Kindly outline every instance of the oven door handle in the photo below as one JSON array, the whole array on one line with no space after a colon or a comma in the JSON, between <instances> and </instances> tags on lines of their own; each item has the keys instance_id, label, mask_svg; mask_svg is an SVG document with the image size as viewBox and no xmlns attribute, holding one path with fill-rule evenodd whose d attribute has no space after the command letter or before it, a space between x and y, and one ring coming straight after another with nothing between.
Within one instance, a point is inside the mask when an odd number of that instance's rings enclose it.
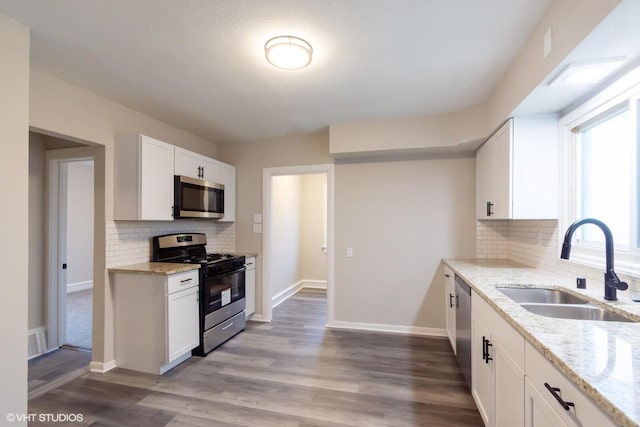
<instances>
[{"instance_id":1,"label":"oven door handle","mask_svg":"<svg viewBox=\"0 0 640 427\"><path fill-rule=\"evenodd\" d=\"M246 271L246 268L244 266L240 267L240 268L224 272L213 274L206 274L206 272L204 277L207 278L219 276L225 276L237 273L244 271Z\"/></svg>"}]
</instances>

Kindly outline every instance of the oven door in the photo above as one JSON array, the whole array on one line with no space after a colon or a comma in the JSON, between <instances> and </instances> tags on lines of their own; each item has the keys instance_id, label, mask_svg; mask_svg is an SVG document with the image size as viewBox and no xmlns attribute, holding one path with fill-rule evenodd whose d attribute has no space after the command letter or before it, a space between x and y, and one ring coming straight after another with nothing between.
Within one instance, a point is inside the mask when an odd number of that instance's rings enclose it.
<instances>
[{"instance_id":1,"label":"oven door","mask_svg":"<svg viewBox=\"0 0 640 427\"><path fill-rule=\"evenodd\" d=\"M205 316L233 303L245 298L245 270L244 266L234 270L214 275L204 275L203 296L203 313Z\"/></svg>"},{"instance_id":2,"label":"oven door","mask_svg":"<svg viewBox=\"0 0 640 427\"><path fill-rule=\"evenodd\" d=\"M224 185L183 176L176 175L174 178L174 218L222 218L224 215Z\"/></svg>"}]
</instances>

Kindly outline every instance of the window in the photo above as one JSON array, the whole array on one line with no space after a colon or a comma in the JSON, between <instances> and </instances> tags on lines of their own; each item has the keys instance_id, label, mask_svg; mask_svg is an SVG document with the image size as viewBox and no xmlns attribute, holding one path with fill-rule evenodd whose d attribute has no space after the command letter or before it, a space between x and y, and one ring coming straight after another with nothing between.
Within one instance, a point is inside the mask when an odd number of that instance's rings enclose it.
<instances>
[{"instance_id":1,"label":"window","mask_svg":"<svg viewBox=\"0 0 640 427\"><path fill-rule=\"evenodd\" d=\"M589 217L599 219L609 226L614 237L617 270L640 273L640 231L638 210L640 185L638 169L640 165L639 152L640 137L638 132L640 117L638 112L640 90L638 84L635 87L603 101L602 96L587 103L561 120L565 134L565 180L567 184L564 211L561 225L566 227L575 220ZM572 259L578 262L591 265L604 265L604 235L596 226L585 225L576 232L573 246Z\"/></svg>"}]
</instances>

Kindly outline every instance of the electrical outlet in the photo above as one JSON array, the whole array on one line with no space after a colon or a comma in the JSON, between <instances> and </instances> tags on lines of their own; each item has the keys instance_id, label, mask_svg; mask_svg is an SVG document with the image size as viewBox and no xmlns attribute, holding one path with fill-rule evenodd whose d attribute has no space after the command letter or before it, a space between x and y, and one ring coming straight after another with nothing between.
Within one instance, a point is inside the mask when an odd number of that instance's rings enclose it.
<instances>
[{"instance_id":1,"label":"electrical outlet","mask_svg":"<svg viewBox=\"0 0 640 427\"><path fill-rule=\"evenodd\" d=\"M350 258L351 257L353 257L353 248L349 247L348 247L346 251L346 256Z\"/></svg>"}]
</instances>

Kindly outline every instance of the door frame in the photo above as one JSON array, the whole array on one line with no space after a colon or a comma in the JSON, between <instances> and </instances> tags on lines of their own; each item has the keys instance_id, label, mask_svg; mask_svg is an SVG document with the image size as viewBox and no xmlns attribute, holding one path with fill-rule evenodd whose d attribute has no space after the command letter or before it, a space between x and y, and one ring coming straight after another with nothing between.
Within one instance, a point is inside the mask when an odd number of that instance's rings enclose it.
<instances>
[{"instance_id":1,"label":"door frame","mask_svg":"<svg viewBox=\"0 0 640 427\"><path fill-rule=\"evenodd\" d=\"M46 308L47 352L55 350L62 346L66 337L66 317L63 309L66 305L66 273L60 268L62 263L66 261L66 206L61 206L60 200L66 200L66 163L90 160L94 162L94 175L95 173L95 150L91 147L80 147L67 149L51 150L46 152L46 218L46 247L47 253L45 259L46 264L45 269ZM95 205L95 186L94 188L94 207ZM65 184L61 185L64 179Z\"/></svg>"},{"instance_id":2,"label":"door frame","mask_svg":"<svg viewBox=\"0 0 640 427\"><path fill-rule=\"evenodd\" d=\"M332 324L334 320L334 301L335 295L334 284L335 270L334 231L334 196L335 164L319 164L313 165L263 168L263 220L262 253L262 315L260 320L271 321L272 317L271 273L272 221L272 204L273 178L277 176L323 174L327 174L327 234L328 268L327 287L327 324Z\"/></svg>"}]
</instances>

